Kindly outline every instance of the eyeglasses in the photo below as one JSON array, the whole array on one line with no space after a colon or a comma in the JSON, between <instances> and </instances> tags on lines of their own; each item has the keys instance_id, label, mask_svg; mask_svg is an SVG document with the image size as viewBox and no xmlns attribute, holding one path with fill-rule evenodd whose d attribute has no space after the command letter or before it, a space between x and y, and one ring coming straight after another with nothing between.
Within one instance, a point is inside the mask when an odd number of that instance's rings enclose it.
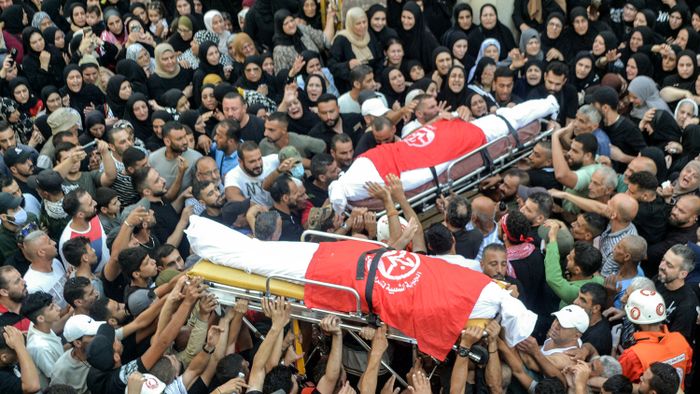
<instances>
[{"instance_id":1,"label":"eyeglasses","mask_svg":"<svg viewBox=\"0 0 700 394\"><path fill-rule=\"evenodd\" d=\"M33 222L29 222L19 230L16 236L17 242L19 243L23 243L24 239L31 233L35 231L39 230L38 226L37 224Z\"/></svg>"}]
</instances>

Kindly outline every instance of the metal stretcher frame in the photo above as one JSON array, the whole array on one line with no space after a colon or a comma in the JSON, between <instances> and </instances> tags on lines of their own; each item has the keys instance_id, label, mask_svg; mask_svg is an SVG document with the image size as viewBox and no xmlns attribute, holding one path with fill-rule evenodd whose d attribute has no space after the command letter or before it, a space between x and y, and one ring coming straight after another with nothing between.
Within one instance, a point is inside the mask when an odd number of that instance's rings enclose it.
<instances>
[{"instance_id":1,"label":"metal stretcher frame","mask_svg":"<svg viewBox=\"0 0 700 394\"><path fill-rule=\"evenodd\" d=\"M446 171L447 181L438 185L434 184L427 189L409 198L409 202L413 208L426 211L434 207L436 195L445 191L460 194L471 190L486 178L507 170L511 166L529 155L537 143L551 136L553 129L541 131L529 140L516 145L512 140L513 136L509 134L492 141L466 154L450 163ZM453 169L461 163L479 156L483 157L482 164L464 176L454 179L452 173ZM505 142L508 150L497 157L492 157L489 148ZM386 210L381 210L376 215L381 216L385 214Z\"/></svg>"}]
</instances>

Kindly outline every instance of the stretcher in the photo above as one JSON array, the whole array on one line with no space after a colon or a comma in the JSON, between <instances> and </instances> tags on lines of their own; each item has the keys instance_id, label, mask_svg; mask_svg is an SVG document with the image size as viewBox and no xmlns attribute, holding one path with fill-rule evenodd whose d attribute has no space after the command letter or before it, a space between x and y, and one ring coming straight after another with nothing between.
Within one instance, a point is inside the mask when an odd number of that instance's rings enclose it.
<instances>
[{"instance_id":1,"label":"stretcher","mask_svg":"<svg viewBox=\"0 0 700 394\"><path fill-rule=\"evenodd\" d=\"M417 210L426 211L434 207L435 198L441 194L460 194L471 190L485 179L506 170L519 161L529 155L536 144L540 141L550 137L553 131L552 129L542 130L542 121L535 121L511 133L507 134L484 145L479 148L460 157L451 162L445 171L422 185L411 190L406 190L406 195L411 206ZM365 207L380 214L384 214L384 206L380 200L370 198L362 200L349 201L349 207Z\"/></svg>"}]
</instances>

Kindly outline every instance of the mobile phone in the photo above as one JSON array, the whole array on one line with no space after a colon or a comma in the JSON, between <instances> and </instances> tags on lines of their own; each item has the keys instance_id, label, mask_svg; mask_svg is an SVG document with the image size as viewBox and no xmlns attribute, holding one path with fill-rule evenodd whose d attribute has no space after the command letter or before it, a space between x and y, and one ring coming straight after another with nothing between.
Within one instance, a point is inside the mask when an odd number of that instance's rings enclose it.
<instances>
[{"instance_id":1,"label":"mobile phone","mask_svg":"<svg viewBox=\"0 0 700 394\"><path fill-rule=\"evenodd\" d=\"M16 48L10 48L9 52L10 60L10 64L12 67L15 63L15 60L18 52Z\"/></svg>"},{"instance_id":2,"label":"mobile phone","mask_svg":"<svg viewBox=\"0 0 700 394\"><path fill-rule=\"evenodd\" d=\"M94 140L86 144L81 146L82 149L85 150L86 150L96 145L97 144L97 140Z\"/></svg>"}]
</instances>

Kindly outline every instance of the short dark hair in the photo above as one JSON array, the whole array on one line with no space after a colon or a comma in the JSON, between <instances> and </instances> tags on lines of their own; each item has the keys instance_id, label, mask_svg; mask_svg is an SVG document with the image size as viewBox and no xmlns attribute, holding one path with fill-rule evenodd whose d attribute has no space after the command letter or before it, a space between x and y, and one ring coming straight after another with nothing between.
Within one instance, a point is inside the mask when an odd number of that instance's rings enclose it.
<instances>
[{"instance_id":1,"label":"short dark hair","mask_svg":"<svg viewBox=\"0 0 700 394\"><path fill-rule=\"evenodd\" d=\"M162 129L162 134L163 138L165 138L169 136L172 131L177 130L185 129L185 125L177 121L169 121L164 124L164 125Z\"/></svg>"},{"instance_id":2,"label":"short dark hair","mask_svg":"<svg viewBox=\"0 0 700 394\"><path fill-rule=\"evenodd\" d=\"M11 271L16 270L17 269L10 265L6 265L4 266L0 266L0 289L3 289L7 290L9 285L8 281L5 278L5 274Z\"/></svg>"},{"instance_id":3,"label":"short dark hair","mask_svg":"<svg viewBox=\"0 0 700 394\"><path fill-rule=\"evenodd\" d=\"M6 131L7 130L12 128L11 124L5 120L0 120L0 132Z\"/></svg>"},{"instance_id":4,"label":"short dark hair","mask_svg":"<svg viewBox=\"0 0 700 394\"><path fill-rule=\"evenodd\" d=\"M523 243L522 239L527 236L531 229L531 224L527 218L524 214L517 210L514 210L509 212L505 225L513 239L508 239L511 243L515 244L519 244Z\"/></svg>"},{"instance_id":5,"label":"short dark hair","mask_svg":"<svg viewBox=\"0 0 700 394\"><path fill-rule=\"evenodd\" d=\"M575 137L573 140L579 142L582 146L582 150L584 153L589 153L595 157L599 147L598 142L595 136L591 132L586 134L582 134Z\"/></svg>"},{"instance_id":6,"label":"short dark hair","mask_svg":"<svg viewBox=\"0 0 700 394\"><path fill-rule=\"evenodd\" d=\"M238 121L231 119L225 119L216 124L214 130L220 127L226 127L226 137L229 139L233 139L238 142L240 139L240 124Z\"/></svg>"},{"instance_id":7,"label":"short dark hair","mask_svg":"<svg viewBox=\"0 0 700 394\"><path fill-rule=\"evenodd\" d=\"M547 65L546 70L545 68L545 73L547 73L551 72L558 76L563 76L568 77L569 69L569 68L565 63L558 61L553 61Z\"/></svg>"},{"instance_id":8,"label":"short dark hair","mask_svg":"<svg viewBox=\"0 0 700 394\"><path fill-rule=\"evenodd\" d=\"M43 392L45 394L78 394L77 390L73 387L65 384L52 384L52 385L44 389Z\"/></svg>"},{"instance_id":9,"label":"short dark hair","mask_svg":"<svg viewBox=\"0 0 700 394\"><path fill-rule=\"evenodd\" d=\"M352 140L350 136L344 133L340 133L342 134L337 134L332 137L331 142L330 149L334 149L337 143L340 142L344 143L351 142L352 144Z\"/></svg>"},{"instance_id":10,"label":"short dark hair","mask_svg":"<svg viewBox=\"0 0 700 394\"><path fill-rule=\"evenodd\" d=\"M146 157L146 153L139 149L135 147L128 147L122 156L122 161L125 167L131 167L135 166L137 162L142 160Z\"/></svg>"},{"instance_id":11,"label":"short dark hair","mask_svg":"<svg viewBox=\"0 0 700 394\"><path fill-rule=\"evenodd\" d=\"M358 81L361 84L364 79L368 74L373 73L373 69L368 65L364 64L360 64L354 68L350 71L349 80L350 78L351 85Z\"/></svg>"},{"instance_id":12,"label":"short dark hair","mask_svg":"<svg viewBox=\"0 0 700 394\"><path fill-rule=\"evenodd\" d=\"M111 144L114 144L115 140L114 139L114 134L123 131L129 132L127 128L120 128L111 127L105 134L105 141Z\"/></svg>"},{"instance_id":13,"label":"short dark hair","mask_svg":"<svg viewBox=\"0 0 700 394\"><path fill-rule=\"evenodd\" d=\"M243 105L247 105L247 104L243 96L236 91L231 91L227 93L226 93L222 99L222 101L228 99L240 99L243 104Z\"/></svg>"},{"instance_id":14,"label":"short dark hair","mask_svg":"<svg viewBox=\"0 0 700 394\"><path fill-rule=\"evenodd\" d=\"M537 205L538 209L543 216L547 219L551 216L554 203L552 198L550 194L546 192L535 192L527 198L532 201Z\"/></svg>"},{"instance_id":15,"label":"short dark hair","mask_svg":"<svg viewBox=\"0 0 700 394\"><path fill-rule=\"evenodd\" d=\"M62 204L64 211L67 215L71 217L75 216L78 212L80 208L80 203L79 199L88 192L84 189L79 187L66 194L63 200Z\"/></svg>"},{"instance_id":16,"label":"short dark hair","mask_svg":"<svg viewBox=\"0 0 700 394\"><path fill-rule=\"evenodd\" d=\"M194 181L192 187L192 194L195 199L200 199L202 191L208 187L210 185L214 184L214 182L210 181Z\"/></svg>"},{"instance_id":17,"label":"short dark hair","mask_svg":"<svg viewBox=\"0 0 700 394\"><path fill-rule=\"evenodd\" d=\"M379 116L374 118L372 122L372 130L374 131L378 131L383 130L387 128L392 128L393 124L389 119L384 116Z\"/></svg>"},{"instance_id":18,"label":"short dark hair","mask_svg":"<svg viewBox=\"0 0 700 394\"><path fill-rule=\"evenodd\" d=\"M658 181L657 177L650 172L646 171L640 171L634 172L628 177L628 183L636 185L643 191L650 191L655 193L658 186Z\"/></svg>"},{"instance_id":19,"label":"short dark hair","mask_svg":"<svg viewBox=\"0 0 700 394\"><path fill-rule=\"evenodd\" d=\"M114 189L106 187L99 187L96 191L94 196L96 201L98 210L109 205L113 199L118 197L118 193Z\"/></svg>"},{"instance_id":20,"label":"short dark hair","mask_svg":"<svg viewBox=\"0 0 700 394\"><path fill-rule=\"evenodd\" d=\"M285 174L278 177L272 184L269 191L272 198L276 203L279 203L284 195L290 194L291 190L289 184L292 181L290 177Z\"/></svg>"},{"instance_id":21,"label":"short dark hair","mask_svg":"<svg viewBox=\"0 0 700 394\"><path fill-rule=\"evenodd\" d=\"M510 78L514 78L515 77L515 73L507 66L499 66L501 67L497 67L494 73L494 81L498 79L500 77Z\"/></svg>"},{"instance_id":22,"label":"short dark hair","mask_svg":"<svg viewBox=\"0 0 700 394\"><path fill-rule=\"evenodd\" d=\"M163 267L162 260L164 258L168 256L175 250L176 250L175 246L174 246L170 244L166 243L157 248L153 256L156 261L156 265L159 267Z\"/></svg>"},{"instance_id":23,"label":"short dark hair","mask_svg":"<svg viewBox=\"0 0 700 394\"><path fill-rule=\"evenodd\" d=\"M80 266L82 257L87 251L87 245L90 244L90 240L87 237L81 236L72 238L67 241L63 244L62 249L64 260L74 267Z\"/></svg>"},{"instance_id":24,"label":"short dark hair","mask_svg":"<svg viewBox=\"0 0 700 394\"><path fill-rule=\"evenodd\" d=\"M650 365L650 368L653 376L649 382L649 387L657 393L660 394L674 394L677 392L680 385L680 379L674 367L668 364L661 362L655 362Z\"/></svg>"},{"instance_id":25,"label":"short dark hair","mask_svg":"<svg viewBox=\"0 0 700 394\"><path fill-rule=\"evenodd\" d=\"M238 151L237 151L239 159L244 160L244 152L249 151L258 150L259 148L258 144L254 141L253 141L247 140L249 141L245 141L238 145Z\"/></svg>"},{"instance_id":26,"label":"short dark hair","mask_svg":"<svg viewBox=\"0 0 700 394\"><path fill-rule=\"evenodd\" d=\"M111 317L111 313L108 307L109 299L108 297L100 297L93 303L91 307L89 312L89 316L93 319L97 321L107 321Z\"/></svg>"},{"instance_id":27,"label":"short dark hair","mask_svg":"<svg viewBox=\"0 0 700 394\"><path fill-rule=\"evenodd\" d=\"M592 244L580 241L574 243L574 249L575 255L574 262L581 270L584 276L590 276L600 269L602 264L602 253L595 247Z\"/></svg>"},{"instance_id":28,"label":"short dark hair","mask_svg":"<svg viewBox=\"0 0 700 394\"><path fill-rule=\"evenodd\" d=\"M607 221L606 218L599 214L591 212L586 212L581 214L583 218L587 225L588 229L595 238L602 233L605 229L607 225Z\"/></svg>"},{"instance_id":29,"label":"short dark hair","mask_svg":"<svg viewBox=\"0 0 700 394\"><path fill-rule=\"evenodd\" d=\"M14 178L10 177L0 176L0 189L3 188L7 187L12 185L13 182L15 182Z\"/></svg>"},{"instance_id":30,"label":"short dark hair","mask_svg":"<svg viewBox=\"0 0 700 394\"><path fill-rule=\"evenodd\" d=\"M137 169L131 176L132 185L135 190L140 196L148 185L146 185L149 172L151 171L151 167L148 166Z\"/></svg>"},{"instance_id":31,"label":"short dark hair","mask_svg":"<svg viewBox=\"0 0 700 394\"><path fill-rule=\"evenodd\" d=\"M54 146L58 146L59 144L63 143L66 138L72 138L74 135L71 131L67 130L59 132L53 135L53 140ZM53 156L56 157L58 156Z\"/></svg>"},{"instance_id":32,"label":"short dark hair","mask_svg":"<svg viewBox=\"0 0 700 394\"><path fill-rule=\"evenodd\" d=\"M255 219L254 230L255 238L266 241L267 240L271 240L272 236L276 230L277 223L280 217L279 213L276 211L268 211L266 212L262 212L257 215Z\"/></svg>"},{"instance_id":33,"label":"short dark hair","mask_svg":"<svg viewBox=\"0 0 700 394\"><path fill-rule=\"evenodd\" d=\"M312 177L316 179L321 175L325 173L330 165L334 162L334 158L330 155L326 153L319 153L312 158L310 167L311 171Z\"/></svg>"},{"instance_id":34,"label":"short dark hair","mask_svg":"<svg viewBox=\"0 0 700 394\"><path fill-rule=\"evenodd\" d=\"M273 112L269 114L268 113L267 120L270 121L275 121L285 125L286 126L288 125L289 121L288 115L286 113L277 111L278 112Z\"/></svg>"},{"instance_id":35,"label":"short dark hair","mask_svg":"<svg viewBox=\"0 0 700 394\"><path fill-rule=\"evenodd\" d=\"M566 394L566 389L563 383L559 380L555 378L545 378L540 380L535 388L534 393L537 394Z\"/></svg>"},{"instance_id":36,"label":"short dark hair","mask_svg":"<svg viewBox=\"0 0 700 394\"><path fill-rule=\"evenodd\" d=\"M449 199L446 209L446 220L448 224L454 227L462 229L468 224L471 218L472 211L470 202L466 198L456 195Z\"/></svg>"},{"instance_id":37,"label":"short dark hair","mask_svg":"<svg viewBox=\"0 0 700 394\"><path fill-rule=\"evenodd\" d=\"M446 226L441 223L435 223L426 229L424 235L428 250L435 255L440 255L448 253L452 247L454 242L452 234Z\"/></svg>"},{"instance_id":38,"label":"short dark hair","mask_svg":"<svg viewBox=\"0 0 700 394\"><path fill-rule=\"evenodd\" d=\"M91 281L85 277L75 276L67 280L64 286L63 295L64 298L68 304L75 308L75 301L83 297L86 288L91 285Z\"/></svg>"},{"instance_id":39,"label":"short dark hair","mask_svg":"<svg viewBox=\"0 0 700 394\"><path fill-rule=\"evenodd\" d=\"M218 363L216 367L215 377L216 381L222 384L234 378L238 377L238 374L244 372L243 364L245 360L241 355L237 353L232 353L234 354L229 354L222 358Z\"/></svg>"},{"instance_id":40,"label":"short dark hair","mask_svg":"<svg viewBox=\"0 0 700 394\"><path fill-rule=\"evenodd\" d=\"M143 248L136 246L138 247L133 247L122 250L119 254L118 259L119 266L120 266L124 275L128 281L131 281L133 273L139 271L140 267L144 260L148 255L147 251Z\"/></svg>"},{"instance_id":41,"label":"short dark hair","mask_svg":"<svg viewBox=\"0 0 700 394\"><path fill-rule=\"evenodd\" d=\"M20 310L20 315L25 317L34 323L36 323L38 318L43 312L46 307L50 306L53 301L53 297L49 294L42 291L28 294L22 303Z\"/></svg>"},{"instance_id":42,"label":"short dark hair","mask_svg":"<svg viewBox=\"0 0 700 394\"><path fill-rule=\"evenodd\" d=\"M598 283L593 282L589 282L580 287L580 292L591 296L593 306L598 305L601 307L601 311L607 308L607 294L604 286Z\"/></svg>"},{"instance_id":43,"label":"short dark hair","mask_svg":"<svg viewBox=\"0 0 700 394\"><path fill-rule=\"evenodd\" d=\"M336 103L337 105L337 98L335 95L328 93L323 93L317 100L317 105L322 103L331 102L331 101Z\"/></svg>"},{"instance_id":44,"label":"short dark hair","mask_svg":"<svg viewBox=\"0 0 700 394\"><path fill-rule=\"evenodd\" d=\"M61 153L68 152L77 146L71 142L62 142L55 145L55 153L54 157L55 157L57 164L60 160L59 159L61 155Z\"/></svg>"},{"instance_id":45,"label":"short dark hair","mask_svg":"<svg viewBox=\"0 0 700 394\"><path fill-rule=\"evenodd\" d=\"M265 377L264 379L263 390L264 393L272 393L279 390L283 390L286 394L292 391L292 377L294 373L290 366L279 365L271 369Z\"/></svg>"},{"instance_id":46,"label":"short dark hair","mask_svg":"<svg viewBox=\"0 0 700 394\"><path fill-rule=\"evenodd\" d=\"M632 394L633 390L633 386L631 381L625 376L621 374L611 376L605 381L602 387L605 391L614 394Z\"/></svg>"}]
</instances>

